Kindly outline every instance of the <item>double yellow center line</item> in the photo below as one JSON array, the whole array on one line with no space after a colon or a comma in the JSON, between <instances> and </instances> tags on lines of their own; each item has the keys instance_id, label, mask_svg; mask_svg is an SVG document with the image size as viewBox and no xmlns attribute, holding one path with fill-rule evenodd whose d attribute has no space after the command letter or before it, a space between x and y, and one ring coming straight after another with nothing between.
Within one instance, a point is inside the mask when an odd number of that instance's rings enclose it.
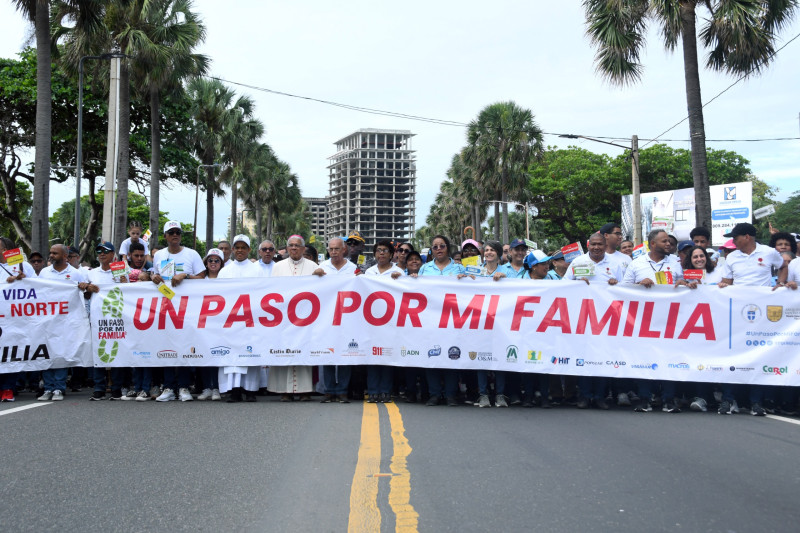
<instances>
[{"instance_id":1,"label":"double yellow center line","mask_svg":"<svg viewBox=\"0 0 800 533\"><path fill-rule=\"evenodd\" d=\"M391 473L380 473L381 453L380 424L378 404L364 403L360 444L357 463L351 488L348 532L353 533L381 531L381 514L378 505L379 481L386 478L390 479L388 501L395 516L396 531L404 533L416 532L418 528L418 515L410 503L410 473L407 468L407 459L412 450L405 435L405 429L399 408L393 403L381 404L386 407L390 422L393 445L393 453L390 464Z\"/></svg>"}]
</instances>

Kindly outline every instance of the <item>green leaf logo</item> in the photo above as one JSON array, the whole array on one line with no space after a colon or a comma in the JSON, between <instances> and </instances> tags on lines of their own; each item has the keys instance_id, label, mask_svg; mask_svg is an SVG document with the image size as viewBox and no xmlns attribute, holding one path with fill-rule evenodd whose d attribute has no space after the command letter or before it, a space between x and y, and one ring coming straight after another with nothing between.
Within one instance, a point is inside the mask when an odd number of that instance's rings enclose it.
<instances>
[{"instance_id":1,"label":"green leaf logo","mask_svg":"<svg viewBox=\"0 0 800 533\"><path fill-rule=\"evenodd\" d=\"M107 341L108 340L104 339L99 342L98 355L99 359L104 363L111 363L116 358L118 351L119 347L119 343L116 341L113 342L110 353L107 353L106 350Z\"/></svg>"},{"instance_id":2,"label":"green leaf logo","mask_svg":"<svg viewBox=\"0 0 800 533\"><path fill-rule=\"evenodd\" d=\"M118 288L114 288L108 292L103 301L102 308L102 312L104 316L109 316L115 318L122 318L123 303L122 291Z\"/></svg>"}]
</instances>

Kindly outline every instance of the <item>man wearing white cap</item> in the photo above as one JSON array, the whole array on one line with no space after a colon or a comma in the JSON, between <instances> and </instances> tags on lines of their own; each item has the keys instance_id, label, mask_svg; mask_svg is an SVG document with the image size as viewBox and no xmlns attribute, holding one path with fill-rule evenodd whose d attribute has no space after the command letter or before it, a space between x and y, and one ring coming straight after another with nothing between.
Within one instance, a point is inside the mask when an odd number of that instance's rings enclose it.
<instances>
[{"instance_id":1,"label":"man wearing white cap","mask_svg":"<svg viewBox=\"0 0 800 533\"><path fill-rule=\"evenodd\" d=\"M220 392L224 393L230 391L229 403L242 402L242 392L244 391L246 402L256 402L255 392L259 390L259 382L261 367L257 366L244 367L236 366L229 366L219 368L219 378ZM250 252L250 241L248 237L240 234L235 236L233 242L233 256L230 263L220 271L218 278L253 278L261 276L261 270L258 264L250 261L248 257Z\"/></svg>"},{"instance_id":2,"label":"man wearing white cap","mask_svg":"<svg viewBox=\"0 0 800 533\"><path fill-rule=\"evenodd\" d=\"M205 269L202 259L196 251L181 245L182 228L178 221L168 221L164 227L164 231L167 247L159 250L154 254L151 279L156 285L169 281L173 287L177 287L184 279L201 279ZM191 369L187 367L165 367L164 372L164 390L156 399L157 403L175 400L174 388L179 387L179 400L184 401L192 401L193 397L189 391L191 380Z\"/></svg>"}]
</instances>

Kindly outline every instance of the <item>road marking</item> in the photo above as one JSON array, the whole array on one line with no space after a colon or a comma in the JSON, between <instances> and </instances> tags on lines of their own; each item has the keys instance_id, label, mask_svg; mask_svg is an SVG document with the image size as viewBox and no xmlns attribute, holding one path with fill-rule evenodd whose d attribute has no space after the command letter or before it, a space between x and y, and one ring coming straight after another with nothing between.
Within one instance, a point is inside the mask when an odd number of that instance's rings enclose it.
<instances>
[{"instance_id":1,"label":"road marking","mask_svg":"<svg viewBox=\"0 0 800 533\"><path fill-rule=\"evenodd\" d=\"M772 415L769 414L765 417L772 419L777 420L788 423L798 425L800 425L800 420L797 420L780 416Z\"/></svg>"},{"instance_id":2,"label":"road marking","mask_svg":"<svg viewBox=\"0 0 800 533\"><path fill-rule=\"evenodd\" d=\"M23 411L29 409L45 406L54 404L51 402L42 402L40 403L36 403L23 406L16 407L0 411L0 416L11 414L17 412Z\"/></svg>"},{"instance_id":3,"label":"road marking","mask_svg":"<svg viewBox=\"0 0 800 533\"><path fill-rule=\"evenodd\" d=\"M396 518L396 531L406 533L416 532L418 528L418 514L410 503L410 473L407 467L407 459L412 450L406 437L402 417L396 404L388 403L385 406L388 412L391 425L391 431L394 448L390 466L393 476L390 482L390 491L388 499Z\"/></svg>"},{"instance_id":4,"label":"road marking","mask_svg":"<svg viewBox=\"0 0 800 533\"><path fill-rule=\"evenodd\" d=\"M381 516L377 504L379 478L372 476L380 471L381 446L379 428L379 414L377 405L364 402L360 443L357 463L351 488L348 532L353 533L380 531L381 527Z\"/></svg>"}]
</instances>

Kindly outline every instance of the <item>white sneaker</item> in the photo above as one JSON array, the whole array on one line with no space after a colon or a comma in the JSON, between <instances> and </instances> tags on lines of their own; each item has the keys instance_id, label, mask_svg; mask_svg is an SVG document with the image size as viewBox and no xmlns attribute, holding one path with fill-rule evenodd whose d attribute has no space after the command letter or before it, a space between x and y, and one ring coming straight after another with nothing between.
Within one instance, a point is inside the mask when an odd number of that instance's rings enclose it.
<instances>
[{"instance_id":1,"label":"white sneaker","mask_svg":"<svg viewBox=\"0 0 800 533\"><path fill-rule=\"evenodd\" d=\"M617 397L617 405L622 406L630 406L631 404L630 398L629 398L628 394L623 392L624 393L619 393Z\"/></svg>"},{"instance_id":2,"label":"white sneaker","mask_svg":"<svg viewBox=\"0 0 800 533\"><path fill-rule=\"evenodd\" d=\"M123 400L128 401L135 400L137 397L135 390L131 389L127 390L123 389L122 395L120 399Z\"/></svg>"},{"instance_id":3,"label":"white sneaker","mask_svg":"<svg viewBox=\"0 0 800 533\"><path fill-rule=\"evenodd\" d=\"M142 390L136 395L135 400L136 401L149 401L151 398L149 394L146 391Z\"/></svg>"},{"instance_id":4,"label":"white sneaker","mask_svg":"<svg viewBox=\"0 0 800 533\"><path fill-rule=\"evenodd\" d=\"M479 401L474 404L475 405L480 408L492 407L491 406L491 405L488 395L480 395L478 400Z\"/></svg>"},{"instance_id":5,"label":"white sneaker","mask_svg":"<svg viewBox=\"0 0 800 533\"><path fill-rule=\"evenodd\" d=\"M197 400L203 401L208 400L210 400L212 396L212 390L208 388L204 389L201 394L197 396Z\"/></svg>"},{"instance_id":6,"label":"white sneaker","mask_svg":"<svg viewBox=\"0 0 800 533\"><path fill-rule=\"evenodd\" d=\"M737 400L734 400L731 405L731 413L734 414L738 414L740 411L738 404L736 401Z\"/></svg>"},{"instance_id":7,"label":"white sneaker","mask_svg":"<svg viewBox=\"0 0 800 533\"><path fill-rule=\"evenodd\" d=\"M189 391L190 390L186 388L182 388L180 389L179 390L179 398L181 402L191 401L194 399Z\"/></svg>"},{"instance_id":8,"label":"white sneaker","mask_svg":"<svg viewBox=\"0 0 800 533\"><path fill-rule=\"evenodd\" d=\"M53 392L51 391L44 391L44 392L41 396L36 399L39 401L51 401L53 397Z\"/></svg>"},{"instance_id":9,"label":"white sneaker","mask_svg":"<svg viewBox=\"0 0 800 533\"><path fill-rule=\"evenodd\" d=\"M52 394L52 401L62 401L64 398L63 392L60 390L54 390Z\"/></svg>"},{"instance_id":10,"label":"white sneaker","mask_svg":"<svg viewBox=\"0 0 800 533\"><path fill-rule=\"evenodd\" d=\"M157 397L155 401L159 402L163 402L172 401L176 399L176 397L172 389L166 387L161 394Z\"/></svg>"},{"instance_id":11,"label":"white sneaker","mask_svg":"<svg viewBox=\"0 0 800 533\"><path fill-rule=\"evenodd\" d=\"M214 401L221 401L221 395L219 389L212 389L212 393L211 400Z\"/></svg>"},{"instance_id":12,"label":"white sneaker","mask_svg":"<svg viewBox=\"0 0 800 533\"><path fill-rule=\"evenodd\" d=\"M498 394L495 399L495 403L496 407L502 408L504 407L508 407L508 404L504 395Z\"/></svg>"},{"instance_id":13,"label":"white sneaker","mask_svg":"<svg viewBox=\"0 0 800 533\"><path fill-rule=\"evenodd\" d=\"M693 411L707 412L707 402L703 398L697 397L692 401L689 408Z\"/></svg>"}]
</instances>

